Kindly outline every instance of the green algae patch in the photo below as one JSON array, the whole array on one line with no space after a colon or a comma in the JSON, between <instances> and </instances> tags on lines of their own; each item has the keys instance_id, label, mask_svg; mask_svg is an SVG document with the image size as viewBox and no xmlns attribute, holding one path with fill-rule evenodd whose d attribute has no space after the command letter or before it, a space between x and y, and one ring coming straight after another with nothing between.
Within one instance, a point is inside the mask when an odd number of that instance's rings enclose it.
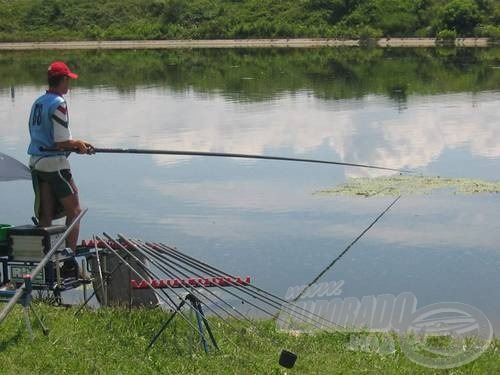
<instances>
[{"instance_id":1,"label":"green algae patch","mask_svg":"<svg viewBox=\"0 0 500 375\"><path fill-rule=\"evenodd\" d=\"M391 177L364 178L354 178L350 179L345 183L329 189L316 192L316 194L326 194L369 197L380 196L415 195L430 194L442 190L448 190L455 194L500 193L500 181L489 182L477 179L459 178L428 177L420 176L393 176Z\"/></svg>"}]
</instances>

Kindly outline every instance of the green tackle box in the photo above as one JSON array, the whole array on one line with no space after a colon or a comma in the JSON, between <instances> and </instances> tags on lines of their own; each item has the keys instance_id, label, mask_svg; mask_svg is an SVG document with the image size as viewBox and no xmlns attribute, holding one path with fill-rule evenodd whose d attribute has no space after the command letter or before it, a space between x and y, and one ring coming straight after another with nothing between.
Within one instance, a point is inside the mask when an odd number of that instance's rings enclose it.
<instances>
[{"instance_id":1,"label":"green tackle box","mask_svg":"<svg viewBox=\"0 0 500 375\"><path fill-rule=\"evenodd\" d=\"M8 229L12 227L12 225L6 224L0 224L0 257L3 257L10 256L10 249L9 244L7 240L7 233Z\"/></svg>"},{"instance_id":2,"label":"green tackle box","mask_svg":"<svg viewBox=\"0 0 500 375\"><path fill-rule=\"evenodd\" d=\"M7 235L7 230L13 226L9 224L0 224L0 243L6 241Z\"/></svg>"}]
</instances>

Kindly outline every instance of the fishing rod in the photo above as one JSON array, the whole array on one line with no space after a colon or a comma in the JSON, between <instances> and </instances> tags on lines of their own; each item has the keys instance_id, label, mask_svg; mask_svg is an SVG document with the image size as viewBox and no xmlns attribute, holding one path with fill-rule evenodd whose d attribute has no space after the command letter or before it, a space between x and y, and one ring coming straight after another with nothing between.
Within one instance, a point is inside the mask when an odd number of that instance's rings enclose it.
<instances>
[{"instance_id":1,"label":"fishing rod","mask_svg":"<svg viewBox=\"0 0 500 375\"><path fill-rule=\"evenodd\" d=\"M184 262L188 263L192 266L210 275L221 275L232 278L236 277L206 263L191 257L175 249L163 244L156 244L152 244L156 250L176 259L179 259ZM264 299L270 305L279 310L282 306L282 303L288 304L290 301L285 300L271 293L252 284L248 284L243 291L246 294L252 297L260 300ZM308 319L303 322L311 321L309 315L311 315L320 319L329 324L330 322L308 310L298 307L304 312L300 315ZM231 283L237 288L241 287L233 282Z\"/></svg>"},{"instance_id":2,"label":"fishing rod","mask_svg":"<svg viewBox=\"0 0 500 375\"><path fill-rule=\"evenodd\" d=\"M98 236L94 236L97 240L102 242L109 252L118 258L120 262L120 265L124 265L133 273L142 280L146 281L145 277L142 275L135 269L124 259L129 256L128 252L124 258L106 242ZM166 298L166 299L161 296L153 287L149 288L155 293L157 297L171 308L176 309L180 306L164 291L162 291ZM141 262L139 262L135 259L139 267L145 272L147 277L156 277L154 274L150 273L146 266ZM175 295L180 299L182 299L179 295Z\"/></svg>"},{"instance_id":3,"label":"fishing rod","mask_svg":"<svg viewBox=\"0 0 500 375\"><path fill-rule=\"evenodd\" d=\"M102 234L110 241L119 247L123 251L133 259L137 264L141 266L150 277L156 279L160 279L160 277L149 269L146 264L134 255L129 249L121 243L117 241L110 236L105 232ZM124 241L126 245L130 246L134 250L138 251L137 247L126 239L126 238L121 235L118 235L120 239ZM167 288L174 293L180 300L183 300L182 296L178 293L171 286ZM209 306L206 305L207 308L220 318L223 319L218 313ZM104 243L106 247L110 248L109 247L108 243ZM161 289L164 293L168 295L163 289ZM184 289L189 293L191 292L187 289ZM98 239L102 241L99 237Z\"/></svg>"},{"instance_id":4,"label":"fishing rod","mask_svg":"<svg viewBox=\"0 0 500 375\"><path fill-rule=\"evenodd\" d=\"M119 239L146 256L149 261L157 268L169 275L171 272L165 272L164 266L167 265L185 277L189 277L189 275L179 270L179 268L192 273L199 278L203 275L186 267L188 266L194 269L198 269L208 273L210 275L216 277L221 277L221 273L215 273L204 270L198 265L194 265L188 260L180 259L174 255L168 254L160 249L162 245L146 243L142 241L129 239L119 234ZM263 299L247 290L248 285L243 286L231 280L227 280L228 285L257 299L269 306L275 309L279 310L282 306L268 299ZM247 299L225 288L225 292L237 298L264 313L279 320L281 319L275 314L260 306L254 304ZM320 323L311 319L310 314L304 314L296 313L302 316L301 321L311 324ZM232 306L226 302L220 297L210 292L205 286L200 284L199 286L232 308L240 315L243 315ZM219 306L211 299L197 291L203 297L216 306L220 308L229 315L234 316ZM322 329L321 324L315 324L316 328ZM245 320L250 321L244 315ZM171 259L176 259L177 262ZM159 255L163 253L163 256Z\"/></svg>"},{"instance_id":5,"label":"fishing rod","mask_svg":"<svg viewBox=\"0 0 500 375\"><path fill-rule=\"evenodd\" d=\"M166 255L187 263L191 266L200 270L212 276L222 275L234 279L235 277L217 268L189 256L175 249L163 244L150 244L153 249ZM265 303L270 306L278 310L282 309L291 302L271 293L252 284L249 284L244 287L233 281L229 281L232 286L246 294ZM305 323L311 324L317 328L322 329L324 324L328 325L332 325L332 322L317 314L298 305L294 305L293 308L296 315L301 317L300 320ZM240 297L238 297L244 301L246 300ZM271 317L276 317L274 313Z\"/></svg>"},{"instance_id":6,"label":"fishing rod","mask_svg":"<svg viewBox=\"0 0 500 375\"><path fill-rule=\"evenodd\" d=\"M247 300L244 300L246 303L266 314L270 316L274 317L275 314ZM135 245L129 240L123 236L119 234L118 236L120 240L124 241L127 245L132 246L135 250L139 250L136 245ZM242 298L226 289L226 292L233 295L234 296L243 300ZM109 237L105 234L108 238L109 240ZM220 316L216 314L219 318ZM206 296L203 297L207 298ZM211 311L213 311L212 308Z\"/></svg>"},{"instance_id":7,"label":"fishing rod","mask_svg":"<svg viewBox=\"0 0 500 375\"><path fill-rule=\"evenodd\" d=\"M90 153L102 153L125 154L137 154L160 155L194 156L219 157L249 159L257 159L283 161L338 165L342 166L368 168L380 170L384 170L402 173L413 173L413 171L386 167L363 164L344 162L313 159L287 157L232 153L207 152L193 151L167 150L139 149L109 148L93 148ZM44 152L71 152L78 151L75 149L47 148L41 147L40 150Z\"/></svg>"},{"instance_id":8,"label":"fishing rod","mask_svg":"<svg viewBox=\"0 0 500 375\"><path fill-rule=\"evenodd\" d=\"M137 251L143 255L157 268L163 272L169 277L175 279L180 277L178 275L188 278L192 276L180 270L183 269L189 271L187 268L175 262L164 262L150 250L148 250L147 246L131 239L127 239L128 242L134 245ZM194 287L190 285L190 290L187 292L195 292L220 309L234 318L240 317L245 319L249 319L239 312L236 308L225 301L203 285L196 285L205 291L229 307L231 310L229 311L219 306L211 299L208 296L204 295ZM174 271L170 271L167 267L171 268ZM202 276L195 274L195 276L200 277ZM174 274L173 272L177 272L178 274ZM236 314L232 314L233 310ZM180 286L184 288L184 285Z\"/></svg>"},{"instance_id":9,"label":"fishing rod","mask_svg":"<svg viewBox=\"0 0 500 375\"><path fill-rule=\"evenodd\" d=\"M327 266L310 282L308 284L292 301L295 302L315 283L338 261L344 256L355 243L359 240L383 217L397 202L401 197L401 195L399 195L372 221L370 225L363 230L335 259Z\"/></svg>"},{"instance_id":10,"label":"fishing rod","mask_svg":"<svg viewBox=\"0 0 500 375\"><path fill-rule=\"evenodd\" d=\"M169 317L160 330L154 337L146 349L148 352L172 320L178 314L197 332L201 339L206 353L208 353L207 339L199 321L198 322L198 328L185 316L181 310L182 306L189 300L192 304L192 308L196 310L197 316L201 315L201 318L205 324L207 331L214 346L219 352L220 350L210 329L207 321L203 314L198 300L190 294L183 299L176 291L171 288L173 292L181 301L178 305L174 303L175 309L170 317ZM136 261L150 277L157 277L143 262L132 254L127 248L104 232L103 235L108 238L111 244L115 245ZM105 247L121 260L127 267L144 281L146 281L132 266L125 261L112 246L96 235L97 240L103 243ZM154 287L150 285L148 286L154 291L152 292L157 293ZM162 291L171 301L171 297L163 290ZM159 294L156 295L161 298Z\"/></svg>"},{"instance_id":11,"label":"fishing rod","mask_svg":"<svg viewBox=\"0 0 500 375\"><path fill-rule=\"evenodd\" d=\"M156 262L152 264L157 268L161 264L169 264L167 265L175 264L186 271L194 274L195 276L202 277L200 274L187 267L195 268L193 269L199 268L183 260L174 257L172 257L180 262L175 262L171 260L172 255L168 255L162 252L159 248L160 245L149 243L139 240L128 239L120 235L117 236L123 241L129 245L135 245L135 249L142 253L142 250L148 255L155 258ZM287 353L296 359L296 354L283 349L280 358L280 365L283 356L287 357ZM248 300L233 293L228 293L237 297L243 301L243 302L251 304ZM231 285L232 283L227 280L230 287L242 286L240 285ZM274 339L270 340L275 344L278 342ZM251 320L245 317L245 320L253 323ZM202 287L207 290L201 283L198 286ZM181 273L186 277L188 274ZM229 291L224 288L225 293ZM281 320L278 316L276 320ZM260 327L256 326L255 327L260 330ZM159 254L163 253L163 257ZM147 258L152 262L151 258ZM185 267L181 265L185 263ZM219 285L218 288L223 289ZM229 328L233 328L230 324ZM227 324L224 320L223 322ZM223 299L219 297L219 299Z\"/></svg>"},{"instance_id":12,"label":"fishing rod","mask_svg":"<svg viewBox=\"0 0 500 375\"><path fill-rule=\"evenodd\" d=\"M225 292L255 308L268 315L273 317L275 314L260 306L254 304L248 300L237 294L229 290L224 290ZM233 281L227 281L228 284L238 290L242 290L239 288L246 288ZM175 264L179 265L179 263L169 259L163 260L169 264ZM151 250L157 254L160 253L156 250L152 248L149 253L151 255ZM208 276L219 277L222 275L213 274ZM193 272L196 276L201 277L201 274ZM262 302L267 303L265 300L261 300ZM201 284L200 287L206 288ZM156 254L156 258L160 257ZM245 317L245 320L249 320L249 319ZM275 308L277 306L270 306Z\"/></svg>"},{"instance_id":13,"label":"fishing rod","mask_svg":"<svg viewBox=\"0 0 500 375\"><path fill-rule=\"evenodd\" d=\"M180 309L184 303L176 304L167 293L163 291L167 298L172 302L175 307L175 311L171 318L171 319L178 313L190 327L194 329L199 334L202 339L205 339L204 334L184 315ZM138 277L142 280L146 279L141 275L114 249L105 241L98 236L95 237L102 242L107 249L113 254ZM128 251L123 245L111 238L112 243L118 246L136 261L139 266L140 264L147 273L147 267L137 258ZM151 286L152 290L158 297L162 301L169 305L169 302L165 299ZM173 291L176 296L183 301L182 297L177 293ZM150 276L156 277L152 272ZM106 233L102 233L106 236L107 237Z\"/></svg>"},{"instance_id":14,"label":"fishing rod","mask_svg":"<svg viewBox=\"0 0 500 375\"><path fill-rule=\"evenodd\" d=\"M168 277L179 278L166 268L170 267L174 272L178 272L182 276L186 278L191 277L187 273L179 270L179 268L188 272L191 271L196 277L202 277L202 275L193 272L186 267L176 262L166 262L151 249L149 249L147 245L133 240L127 239L137 247L138 251L144 255L151 263L153 259L157 262L154 265L165 273ZM250 320L233 306L226 302L226 301L203 285L199 284L198 286L202 288L206 292L213 296L229 307L233 311L240 317L250 322ZM209 298L201 293L195 288L190 288L195 291L212 303L234 318L238 317L237 316L227 312L226 310L218 306Z\"/></svg>"},{"instance_id":15,"label":"fishing rod","mask_svg":"<svg viewBox=\"0 0 500 375\"><path fill-rule=\"evenodd\" d=\"M128 255L132 257L138 263L147 268L147 266L130 252L129 249L120 242L114 239L105 232L103 234L110 242L118 247ZM128 247L140 252L137 245L133 243L133 241L127 238L122 235L118 234L118 238L125 243ZM149 345L147 350L149 350L154 343L169 323L173 316L168 320L167 320L153 339ZM219 315L212 309L208 305L204 305L211 311L215 313L214 314L220 318L223 323L233 331L238 332L238 330L231 324L224 319ZM211 336L211 334L208 328L208 322L206 318L202 314L202 319L207 326L207 330ZM240 347L235 343L226 337L224 338L236 347ZM167 286L172 292L177 295L179 294L172 288ZM104 245L110 250L110 246L104 241ZM149 273L155 278L158 279L158 277L152 272ZM199 334L204 338L203 334L199 330ZM97 238L102 241L98 236ZM218 350L220 349L215 345ZM185 291L187 289L184 287ZM207 298L209 301L211 300Z\"/></svg>"}]
</instances>

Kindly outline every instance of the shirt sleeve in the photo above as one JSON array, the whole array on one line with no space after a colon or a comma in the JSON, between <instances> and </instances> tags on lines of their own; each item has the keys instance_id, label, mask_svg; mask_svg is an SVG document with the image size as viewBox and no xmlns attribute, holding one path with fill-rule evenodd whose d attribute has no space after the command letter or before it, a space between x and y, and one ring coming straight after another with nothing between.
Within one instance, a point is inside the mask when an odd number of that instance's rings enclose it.
<instances>
[{"instance_id":1,"label":"shirt sleeve","mask_svg":"<svg viewBox=\"0 0 500 375\"><path fill-rule=\"evenodd\" d=\"M73 139L72 138L71 132L69 128L69 119L67 107L66 103L62 101L55 109L51 117L53 126L54 134L54 142L62 142Z\"/></svg>"}]
</instances>

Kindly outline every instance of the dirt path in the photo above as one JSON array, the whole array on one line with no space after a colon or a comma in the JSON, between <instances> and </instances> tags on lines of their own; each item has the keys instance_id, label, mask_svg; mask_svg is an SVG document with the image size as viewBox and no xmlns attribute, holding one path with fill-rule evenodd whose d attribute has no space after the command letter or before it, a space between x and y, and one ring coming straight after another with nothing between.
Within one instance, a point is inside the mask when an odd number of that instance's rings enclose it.
<instances>
[{"instance_id":1,"label":"dirt path","mask_svg":"<svg viewBox=\"0 0 500 375\"><path fill-rule=\"evenodd\" d=\"M317 39L252 39L230 40L159 40L115 41L81 41L59 42L30 42L8 43L0 43L0 50L34 50L75 49L162 49L185 48L263 48L273 47L291 48L357 46L361 45L360 40L330 39L319 38ZM434 47L439 44L436 39L432 38L381 38L372 42L381 47ZM488 38L456 38L454 45L464 47L488 47Z\"/></svg>"}]
</instances>

